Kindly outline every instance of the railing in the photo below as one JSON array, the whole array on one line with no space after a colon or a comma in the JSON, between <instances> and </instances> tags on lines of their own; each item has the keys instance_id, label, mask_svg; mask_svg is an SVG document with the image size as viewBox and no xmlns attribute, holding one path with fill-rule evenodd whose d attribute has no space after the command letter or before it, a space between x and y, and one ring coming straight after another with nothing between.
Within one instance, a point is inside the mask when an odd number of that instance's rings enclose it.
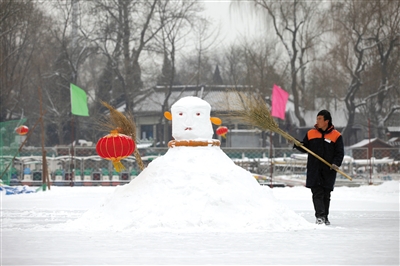
<instances>
[{"instance_id":1,"label":"railing","mask_svg":"<svg viewBox=\"0 0 400 266\"><path fill-rule=\"evenodd\" d=\"M121 173L116 173L110 161L101 158L96 154L95 147L75 147L72 153L70 147L59 147L55 148L46 148L49 173L53 180L60 179L65 182L73 177L77 180L84 180L99 181L107 176L111 179L125 180L129 181L140 173L134 157L129 157L122 162L127 169ZM232 159L234 163L255 174L270 177L278 181L279 176L287 175L305 177L306 169L306 154L299 154L297 150L290 148L273 148L271 155L269 149L251 148L222 148L225 154ZM345 149L346 155L341 168L345 173L356 179L368 181L373 178L378 178L383 180L398 179L400 175L400 153L399 148L374 148L370 150L371 157L367 148L359 148L357 149ZM24 175L29 173L34 181L41 181L42 160L41 156L42 152L41 148L30 148L21 150L19 155L12 163L10 170L10 179L24 180ZM147 166L154 158L164 155L169 148L151 148L139 149L143 161ZM12 156L2 156L2 160L11 161ZM346 179L339 175L338 179Z\"/></svg>"}]
</instances>

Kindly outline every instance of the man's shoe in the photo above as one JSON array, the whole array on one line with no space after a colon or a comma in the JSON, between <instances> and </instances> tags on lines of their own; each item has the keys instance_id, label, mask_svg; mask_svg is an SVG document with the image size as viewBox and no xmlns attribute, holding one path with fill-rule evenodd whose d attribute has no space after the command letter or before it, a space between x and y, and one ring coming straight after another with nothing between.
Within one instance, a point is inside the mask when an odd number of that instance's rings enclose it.
<instances>
[{"instance_id":1,"label":"man's shoe","mask_svg":"<svg viewBox=\"0 0 400 266\"><path fill-rule=\"evenodd\" d=\"M325 219L325 225L330 225L330 222L326 216Z\"/></svg>"},{"instance_id":2,"label":"man's shoe","mask_svg":"<svg viewBox=\"0 0 400 266\"><path fill-rule=\"evenodd\" d=\"M325 224L325 218L323 217L317 217L316 222L316 224Z\"/></svg>"}]
</instances>

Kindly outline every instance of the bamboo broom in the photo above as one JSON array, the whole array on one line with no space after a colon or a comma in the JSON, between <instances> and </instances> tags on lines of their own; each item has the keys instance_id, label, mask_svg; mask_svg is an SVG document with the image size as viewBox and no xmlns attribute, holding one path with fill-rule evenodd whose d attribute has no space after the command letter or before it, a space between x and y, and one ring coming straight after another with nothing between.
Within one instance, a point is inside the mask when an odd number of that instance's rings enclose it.
<instances>
[{"instance_id":1,"label":"bamboo broom","mask_svg":"<svg viewBox=\"0 0 400 266\"><path fill-rule=\"evenodd\" d=\"M233 103L234 110L232 112L232 117L240 120L246 123L250 124L263 130L268 130L279 134L289 141L300 147L336 171L351 181L353 179L345 173L339 169L334 169L331 164L324 159L307 148L299 141L286 132L279 128L279 125L275 121L262 98L253 96L249 96L242 92L237 92L238 97Z\"/></svg>"},{"instance_id":2,"label":"bamboo broom","mask_svg":"<svg viewBox=\"0 0 400 266\"><path fill-rule=\"evenodd\" d=\"M117 129L121 133L131 137L136 142L136 126L134 122L133 116L130 112L126 116L107 103L101 100L102 105L109 109L110 113L110 116L105 118L102 125L112 130ZM135 149L134 156L138 165L141 170L144 170L144 165L140 155L138 149Z\"/></svg>"}]
</instances>

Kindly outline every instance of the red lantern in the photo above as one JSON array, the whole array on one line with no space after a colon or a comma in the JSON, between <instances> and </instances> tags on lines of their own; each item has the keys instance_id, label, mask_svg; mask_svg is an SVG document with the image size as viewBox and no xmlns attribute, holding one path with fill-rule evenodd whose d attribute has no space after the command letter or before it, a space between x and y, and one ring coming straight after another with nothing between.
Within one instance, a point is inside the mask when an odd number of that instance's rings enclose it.
<instances>
[{"instance_id":1,"label":"red lantern","mask_svg":"<svg viewBox=\"0 0 400 266\"><path fill-rule=\"evenodd\" d=\"M217 135L221 136L225 138L226 138L226 135L228 132L229 131L227 127L223 126L219 126L221 127L218 127L216 131Z\"/></svg>"},{"instance_id":2,"label":"red lantern","mask_svg":"<svg viewBox=\"0 0 400 266\"><path fill-rule=\"evenodd\" d=\"M117 172L119 172L125 169L120 161L130 155L134 152L136 147L135 143L132 138L126 135L118 133L118 130L112 130L111 133L99 139L96 145L96 151L99 155L101 157L108 160L112 161L113 164Z\"/></svg>"},{"instance_id":3,"label":"red lantern","mask_svg":"<svg viewBox=\"0 0 400 266\"><path fill-rule=\"evenodd\" d=\"M27 126L23 125L20 126L15 129L15 131L16 133L22 136L22 135L26 135L28 133L29 129Z\"/></svg>"}]
</instances>

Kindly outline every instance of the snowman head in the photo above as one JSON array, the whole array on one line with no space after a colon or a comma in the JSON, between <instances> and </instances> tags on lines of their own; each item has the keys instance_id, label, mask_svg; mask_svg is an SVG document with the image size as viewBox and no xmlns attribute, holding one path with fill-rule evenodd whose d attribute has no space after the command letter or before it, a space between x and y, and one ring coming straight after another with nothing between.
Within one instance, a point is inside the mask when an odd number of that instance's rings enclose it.
<instances>
[{"instance_id":1,"label":"snowman head","mask_svg":"<svg viewBox=\"0 0 400 266\"><path fill-rule=\"evenodd\" d=\"M220 119L218 118L210 117L211 107L209 103L197 97L190 96L182 98L172 105L171 109L171 113L167 112L164 114L167 119L172 120L172 135L175 140L192 140L199 139L208 140L212 139L213 133L212 122L216 124L220 124Z\"/></svg>"}]
</instances>

